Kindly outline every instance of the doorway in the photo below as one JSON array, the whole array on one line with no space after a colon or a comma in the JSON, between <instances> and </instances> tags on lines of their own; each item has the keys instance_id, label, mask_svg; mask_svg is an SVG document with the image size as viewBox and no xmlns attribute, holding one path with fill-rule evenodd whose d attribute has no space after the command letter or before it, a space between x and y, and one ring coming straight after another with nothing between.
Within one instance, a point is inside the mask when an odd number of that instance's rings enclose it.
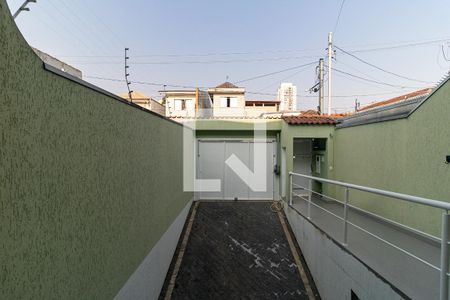
<instances>
[{"instance_id":1,"label":"doorway","mask_svg":"<svg viewBox=\"0 0 450 300\"><path fill-rule=\"evenodd\" d=\"M293 172L299 174L311 176L312 174L312 138L295 138L293 142ZM293 190L295 190L295 194L303 196L307 196L309 192L305 189L309 188L309 180L298 176L293 176Z\"/></svg>"}]
</instances>

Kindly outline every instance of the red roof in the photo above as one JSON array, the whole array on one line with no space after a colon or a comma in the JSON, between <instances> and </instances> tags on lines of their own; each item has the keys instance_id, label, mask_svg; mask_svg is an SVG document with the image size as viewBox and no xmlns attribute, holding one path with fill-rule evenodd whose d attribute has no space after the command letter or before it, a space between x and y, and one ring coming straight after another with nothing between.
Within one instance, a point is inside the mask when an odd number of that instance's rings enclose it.
<instances>
[{"instance_id":1,"label":"red roof","mask_svg":"<svg viewBox=\"0 0 450 300\"><path fill-rule=\"evenodd\" d=\"M333 116L311 115L300 115L298 116L285 116L284 115L283 120L289 124L294 125L333 125L337 123L335 118Z\"/></svg>"},{"instance_id":2,"label":"red roof","mask_svg":"<svg viewBox=\"0 0 450 300\"><path fill-rule=\"evenodd\" d=\"M215 87L217 88L239 88L239 87L229 82L225 82L221 84L217 86Z\"/></svg>"},{"instance_id":3,"label":"red roof","mask_svg":"<svg viewBox=\"0 0 450 300\"><path fill-rule=\"evenodd\" d=\"M387 100L374 103L363 107L358 110L359 111L367 110L370 109L378 107L397 102L409 99L415 97L428 94L433 90L430 88L426 88L421 90L416 91Z\"/></svg>"}]
</instances>

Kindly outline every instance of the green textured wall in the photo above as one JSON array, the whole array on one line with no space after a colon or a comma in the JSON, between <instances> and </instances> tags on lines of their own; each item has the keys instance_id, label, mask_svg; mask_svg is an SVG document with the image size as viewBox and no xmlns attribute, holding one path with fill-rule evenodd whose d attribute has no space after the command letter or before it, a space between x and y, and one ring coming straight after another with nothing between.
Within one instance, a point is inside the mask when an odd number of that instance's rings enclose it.
<instances>
[{"instance_id":1,"label":"green textured wall","mask_svg":"<svg viewBox=\"0 0 450 300\"><path fill-rule=\"evenodd\" d=\"M334 126L326 125L290 125L283 121L281 132L281 147L286 147L287 164L286 162L287 172L293 171L293 143L295 138L327 138L326 151L319 153L324 155L324 162L322 165L322 171L319 177L329 178L333 178L334 158ZM323 192L329 194L333 192L335 187L326 186L325 184ZM286 187L289 192L289 182L287 182ZM314 156L313 158L313 165L314 163Z\"/></svg>"},{"instance_id":2,"label":"green textured wall","mask_svg":"<svg viewBox=\"0 0 450 300\"><path fill-rule=\"evenodd\" d=\"M403 119L353 127L336 130L335 157L335 179L344 181L443 201L450 201L450 166L444 163L446 155L450 155L450 82L447 82L439 89L407 119ZM440 236L440 229L441 211L435 209L417 205L356 192L352 192L350 199L353 203L394 220L419 229L436 236Z\"/></svg>"},{"instance_id":3,"label":"green textured wall","mask_svg":"<svg viewBox=\"0 0 450 300\"><path fill-rule=\"evenodd\" d=\"M261 123L265 123L267 131L280 131L284 122L280 119L249 119L223 120L214 119L210 120L198 120L194 123L197 130L223 131L223 130L232 131L254 131L254 125L256 122Z\"/></svg>"},{"instance_id":4,"label":"green textured wall","mask_svg":"<svg viewBox=\"0 0 450 300\"><path fill-rule=\"evenodd\" d=\"M43 69L43 64L28 46L16 28L5 1L0 0L0 284L0 299L109 299L113 298L193 195L182 191L182 127L176 124L68 80Z\"/></svg>"},{"instance_id":5,"label":"green textured wall","mask_svg":"<svg viewBox=\"0 0 450 300\"><path fill-rule=\"evenodd\" d=\"M254 136L254 132L252 131L226 130L218 131L220 130L197 130L196 133L196 137L199 138L225 138L223 139L230 138L253 138ZM279 131L267 131L266 133L266 137L271 138L276 138L279 133Z\"/></svg>"}]
</instances>

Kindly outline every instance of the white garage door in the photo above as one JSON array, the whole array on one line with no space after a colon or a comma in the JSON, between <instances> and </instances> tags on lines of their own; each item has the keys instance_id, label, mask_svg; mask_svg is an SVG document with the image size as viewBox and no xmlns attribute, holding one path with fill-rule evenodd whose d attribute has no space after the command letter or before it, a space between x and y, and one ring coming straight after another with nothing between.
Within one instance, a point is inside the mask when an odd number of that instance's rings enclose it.
<instances>
[{"instance_id":1,"label":"white garage door","mask_svg":"<svg viewBox=\"0 0 450 300\"><path fill-rule=\"evenodd\" d=\"M236 155L253 173L254 167L254 140L203 140L198 140L197 175L199 179L221 179L221 190L216 192L200 192L199 199L230 200L237 198L239 200L272 200L274 197L274 175L273 171L276 160L276 142L271 140L264 143L266 147L266 191L254 191L248 186L246 182L239 177L225 162L232 154Z\"/></svg>"}]
</instances>

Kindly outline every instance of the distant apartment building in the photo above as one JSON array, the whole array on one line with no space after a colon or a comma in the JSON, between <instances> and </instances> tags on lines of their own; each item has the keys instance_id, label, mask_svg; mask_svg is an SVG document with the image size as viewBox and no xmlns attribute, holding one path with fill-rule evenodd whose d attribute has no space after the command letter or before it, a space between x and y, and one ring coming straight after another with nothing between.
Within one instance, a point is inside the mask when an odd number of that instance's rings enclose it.
<instances>
[{"instance_id":1,"label":"distant apartment building","mask_svg":"<svg viewBox=\"0 0 450 300\"><path fill-rule=\"evenodd\" d=\"M221 116L231 116L244 115L245 101L245 88L239 87L229 82L225 82L213 88L209 88L208 92L212 100L213 106L213 113L214 117Z\"/></svg>"},{"instance_id":2,"label":"distant apartment building","mask_svg":"<svg viewBox=\"0 0 450 300\"><path fill-rule=\"evenodd\" d=\"M159 114L160 115L165 116L165 109L164 105L155 100L141 92L136 91L135 93L134 90L131 94L131 101L136 104L142 107L152 111ZM121 97L129 101L130 101L130 98L128 93L124 93L119 96Z\"/></svg>"},{"instance_id":3,"label":"distant apartment building","mask_svg":"<svg viewBox=\"0 0 450 300\"><path fill-rule=\"evenodd\" d=\"M246 100L245 95L245 88L237 86L229 82L225 82L213 88L208 89L208 92L211 97L213 104L213 113L214 117L259 117L266 113L270 113L278 111L278 102L271 100Z\"/></svg>"},{"instance_id":4,"label":"distant apartment building","mask_svg":"<svg viewBox=\"0 0 450 300\"><path fill-rule=\"evenodd\" d=\"M225 82L217 86L210 88L206 91L200 90L171 90L161 91L163 94L163 103L165 103L166 112L166 116L172 118L231 118L255 118L262 117L266 114L271 114L279 111L279 101L275 100L246 100L245 95L245 88L237 86L229 82Z\"/></svg>"},{"instance_id":5,"label":"distant apartment building","mask_svg":"<svg viewBox=\"0 0 450 300\"><path fill-rule=\"evenodd\" d=\"M296 111L297 109L297 87L291 83L281 83L281 84L278 90L278 97L277 99L280 103L280 111Z\"/></svg>"},{"instance_id":6,"label":"distant apartment building","mask_svg":"<svg viewBox=\"0 0 450 300\"><path fill-rule=\"evenodd\" d=\"M207 116L212 115L212 105L211 100L207 92L199 89L193 89L191 90L171 90L161 91L163 94L163 103L165 104L165 108L166 116L169 117L179 118L188 117Z\"/></svg>"},{"instance_id":7,"label":"distant apartment building","mask_svg":"<svg viewBox=\"0 0 450 300\"><path fill-rule=\"evenodd\" d=\"M32 48L34 52L38 55L43 62L62 71L80 79L82 79L82 72L78 69L42 51L38 49L34 48Z\"/></svg>"}]
</instances>

